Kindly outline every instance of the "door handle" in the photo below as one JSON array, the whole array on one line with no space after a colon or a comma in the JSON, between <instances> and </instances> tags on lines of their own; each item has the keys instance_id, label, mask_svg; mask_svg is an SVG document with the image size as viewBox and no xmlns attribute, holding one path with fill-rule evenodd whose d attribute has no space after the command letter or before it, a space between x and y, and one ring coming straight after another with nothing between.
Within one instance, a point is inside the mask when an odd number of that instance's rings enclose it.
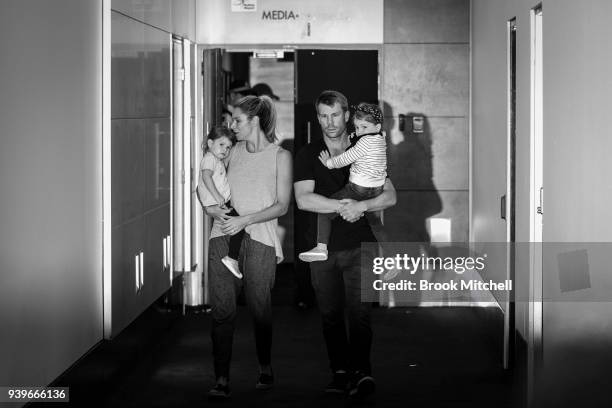
<instances>
[{"instance_id":1,"label":"door handle","mask_svg":"<svg viewBox=\"0 0 612 408\"><path fill-rule=\"evenodd\" d=\"M162 269L164 269L166 268L168 263L167 260L167 237L164 237L162 241L162 246L163 250L162 257Z\"/></svg>"},{"instance_id":2,"label":"door handle","mask_svg":"<svg viewBox=\"0 0 612 408\"><path fill-rule=\"evenodd\" d=\"M140 290L140 254L136 254L138 255L135 255L135 270L134 268L135 276L135 290L137 294Z\"/></svg>"},{"instance_id":3,"label":"door handle","mask_svg":"<svg viewBox=\"0 0 612 408\"><path fill-rule=\"evenodd\" d=\"M502 219L506 220L506 196L505 194L501 196L500 203L500 210L501 214L500 214Z\"/></svg>"},{"instance_id":4,"label":"door handle","mask_svg":"<svg viewBox=\"0 0 612 408\"><path fill-rule=\"evenodd\" d=\"M139 289L140 291L143 287L144 283L144 253L141 251L139 255Z\"/></svg>"},{"instance_id":5,"label":"door handle","mask_svg":"<svg viewBox=\"0 0 612 408\"><path fill-rule=\"evenodd\" d=\"M311 142L311 123L309 120L307 123L307 143L310 144Z\"/></svg>"},{"instance_id":6,"label":"door handle","mask_svg":"<svg viewBox=\"0 0 612 408\"><path fill-rule=\"evenodd\" d=\"M543 188L542 186L539 190L539 205L537 208L537 213L543 215Z\"/></svg>"}]
</instances>

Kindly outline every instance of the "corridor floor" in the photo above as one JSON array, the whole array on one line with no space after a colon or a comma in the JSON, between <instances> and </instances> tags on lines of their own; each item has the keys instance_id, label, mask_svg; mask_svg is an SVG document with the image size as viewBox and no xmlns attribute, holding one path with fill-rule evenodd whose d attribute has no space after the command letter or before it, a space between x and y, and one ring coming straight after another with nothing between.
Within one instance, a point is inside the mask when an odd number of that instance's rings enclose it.
<instances>
[{"instance_id":1,"label":"corridor floor","mask_svg":"<svg viewBox=\"0 0 612 408\"><path fill-rule=\"evenodd\" d=\"M70 406L139 407L202 407L206 406L239 407L332 407L355 406L399 407L511 407L511 384L501 368L501 333L497 324L492 325L490 315L497 312L492 309L455 308L374 308L372 317L374 336L372 355L373 371L377 384L377 393L363 401L353 401L339 395L327 395L322 392L330 378L318 311L314 308L301 312L288 305L274 305L274 322L273 366L276 379L274 389L267 391L257 391L254 387L258 373L250 318L245 307L240 308L235 335L231 385L232 397L230 401L212 402L207 400L207 392L214 382L211 358L210 315L190 312L184 317L176 310L169 312L158 306L152 307L113 341L103 343L78 363L52 386L70 386Z\"/></svg>"}]
</instances>

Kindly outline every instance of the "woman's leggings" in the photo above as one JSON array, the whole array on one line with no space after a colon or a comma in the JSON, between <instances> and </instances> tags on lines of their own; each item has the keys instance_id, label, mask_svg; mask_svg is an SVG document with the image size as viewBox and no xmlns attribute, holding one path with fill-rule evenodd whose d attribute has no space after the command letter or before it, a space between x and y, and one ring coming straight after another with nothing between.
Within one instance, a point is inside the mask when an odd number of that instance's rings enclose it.
<instances>
[{"instance_id":1,"label":"woman's leggings","mask_svg":"<svg viewBox=\"0 0 612 408\"><path fill-rule=\"evenodd\" d=\"M229 236L223 236L212 238L209 242L209 271L212 312L212 329L211 334L213 346L213 358L216 377L229 377L235 319L237 314L237 305L236 300L241 289L244 289L247 306L253 319L257 356L260 365L269 365L271 361L272 323L271 291L274 284L276 265L276 254L274 248L263 244L250 238L250 234L245 234L242 244L239 259L243 279L237 279L231 274L227 273L226 267L222 264L221 259L228 254L229 244Z\"/></svg>"}]
</instances>

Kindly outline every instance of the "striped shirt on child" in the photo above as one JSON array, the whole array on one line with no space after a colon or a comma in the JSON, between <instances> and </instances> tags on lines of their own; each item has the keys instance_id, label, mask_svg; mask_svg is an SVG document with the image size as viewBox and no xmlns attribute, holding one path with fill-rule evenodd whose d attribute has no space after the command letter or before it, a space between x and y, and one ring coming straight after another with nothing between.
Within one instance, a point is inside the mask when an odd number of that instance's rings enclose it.
<instances>
[{"instance_id":1,"label":"striped shirt on child","mask_svg":"<svg viewBox=\"0 0 612 408\"><path fill-rule=\"evenodd\" d=\"M376 134L366 134L359 137L355 145L343 153L327 160L327 166L331 168L339 168L351 165L350 172L349 181L363 187L378 187L384 185L387 175L386 140L383 134L378 133Z\"/></svg>"}]
</instances>

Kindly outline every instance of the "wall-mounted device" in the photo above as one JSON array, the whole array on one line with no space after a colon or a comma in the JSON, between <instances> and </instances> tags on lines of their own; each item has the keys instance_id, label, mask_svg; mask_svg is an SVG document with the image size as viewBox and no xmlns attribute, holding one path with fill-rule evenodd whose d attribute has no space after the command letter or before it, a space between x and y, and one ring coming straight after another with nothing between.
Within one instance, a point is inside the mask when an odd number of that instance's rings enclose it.
<instances>
[{"instance_id":1,"label":"wall-mounted device","mask_svg":"<svg viewBox=\"0 0 612 408\"><path fill-rule=\"evenodd\" d=\"M412 120L413 124L413 133L423 133L424 125L424 117L422 116L413 116Z\"/></svg>"}]
</instances>

